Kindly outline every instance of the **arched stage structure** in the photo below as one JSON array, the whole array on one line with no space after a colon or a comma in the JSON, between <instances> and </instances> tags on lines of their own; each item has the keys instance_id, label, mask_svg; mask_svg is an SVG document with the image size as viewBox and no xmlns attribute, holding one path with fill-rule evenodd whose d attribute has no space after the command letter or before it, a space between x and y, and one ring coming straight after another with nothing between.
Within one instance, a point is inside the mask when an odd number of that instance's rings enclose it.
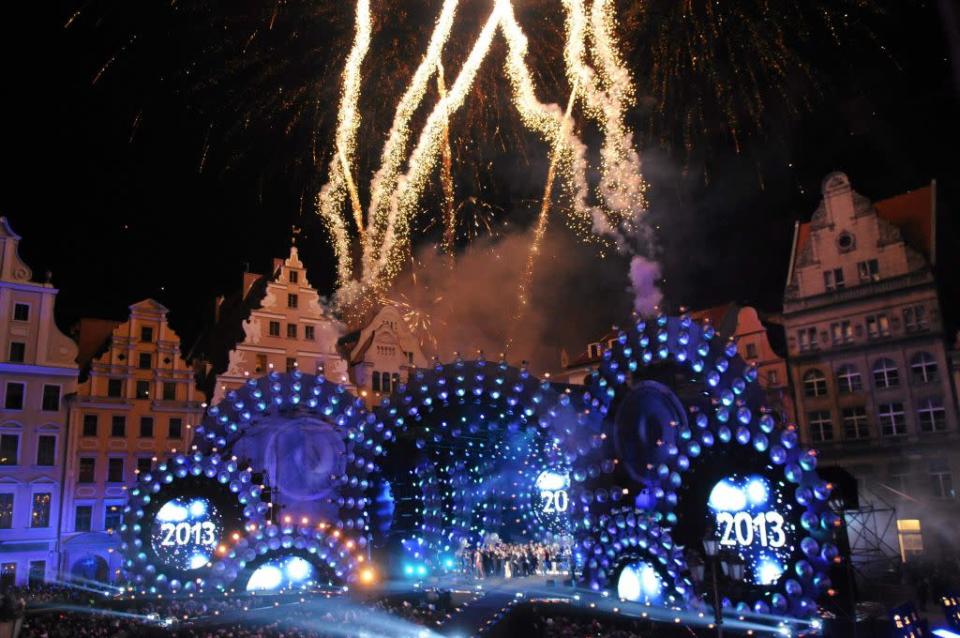
<instances>
[{"instance_id":1,"label":"arched stage structure","mask_svg":"<svg viewBox=\"0 0 960 638\"><path fill-rule=\"evenodd\" d=\"M458 549L496 539L519 542L563 539L574 547L574 571L581 585L596 590L616 590L623 598L701 608L704 593L692 577L692 561L705 536L746 562L747 582L727 594L725 604L735 611L812 617L819 597L831 587L828 572L839 556L832 534L840 519L826 507L832 487L816 475L817 454L800 446L795 426L778 423L773 412L764 407L755 369L738 358L735 343L721 343L712 327L683 316L638 319L620 333L584 386L558 385L501 362L457 360L417 371L375 410L321 375L271 373L229 393L195 430L194 449L167 461L132 487L122 529L125 564L133 590L144 593L191 592L207 588L260 590L283 587L350 584L375 552L374 563L394 573L414 560L417 576L448 569Z\"/></svg>"}]
</instances>

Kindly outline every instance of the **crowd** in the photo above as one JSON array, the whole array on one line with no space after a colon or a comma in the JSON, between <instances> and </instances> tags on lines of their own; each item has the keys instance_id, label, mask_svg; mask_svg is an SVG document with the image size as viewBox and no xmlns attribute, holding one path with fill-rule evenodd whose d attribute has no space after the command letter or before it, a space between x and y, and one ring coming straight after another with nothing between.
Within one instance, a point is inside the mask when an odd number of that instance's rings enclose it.
<instances>
[{"instance_id":1,"label":"crowd","mask_svg":"<svg viewBox=\"0 0 960 638\"><path fill-rule=\"evenodd\" d=\"M507 579L537 575L560 574L568 569L570 557L569 547L559 545L533 544L511 544L501 543L474 548L467 548L460 553L462 571L480 578L502 577Z\"/></svg>"}]
</instances>

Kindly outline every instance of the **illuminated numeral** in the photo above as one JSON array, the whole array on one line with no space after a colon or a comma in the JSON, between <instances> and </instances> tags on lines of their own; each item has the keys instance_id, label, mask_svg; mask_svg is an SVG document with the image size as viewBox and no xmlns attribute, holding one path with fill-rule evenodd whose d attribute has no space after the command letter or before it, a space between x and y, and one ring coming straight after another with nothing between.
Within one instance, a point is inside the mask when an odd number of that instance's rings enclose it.
<instances>
[{"instance_id":1,"label":"illuminated numeral","mask_svg":"<svg viewBox=\"0 0 960 638\"><path fill-rule=\"evenodd\" d=\"M161 545L167 547L178 545L188 545L192 544L203 545L216 545L216 525L210 521L202 523L198 522L193 524L182 522L175 525L171 523L162 523L161 528Z\"/></svg>"},{"instance_id":2,"label":"illuminated numeral","mask_svg":"<svg viewBox=\"0 0 960 638\"><path fill-rule=\"evenodd\" d=\"M759 514L754 517L745 512L739 512L735 515L729 512L719 512L716 516L717 527L721 537L720 544L727 546L751 546L756 539L762 547L780 548L786 545L785 519L780 513L771 511Z\"/></svg>"},{"instance_id":3,"label":"illuminated numeral","mask_svg":"<svg viewBox=\"0 0 960 638\"><path fill-rule=\"evenodd\" d=\"M175 544L174 539L174 535L177 527L171 523L164 523L161 527L161 533L163 537L161 544L163 546L172 546Z\"/></svg>"},{"instance_id":4,"label":"illuminated numeral","mask_svg":"<svg viewBox=\"0 0 960 638\"><path fill-rule=\"evenodd\" d=\"M545 491L541 492L541 497L543 501L543 510L544 514L562 513L567 511L569 507L569 496L566 490L560 490L556 491Z\"/></svg>"},{"instance_id":5,"label":"illuminated numeral","mask_svg":"<svg viewBox=\"0 0 960 638\"><path fill-rule=\"evenodd\" d=\"M216 544L216 538L215 534L216 530L214 523L210 522L205 522L202 524L203 536L202 545L212 545Z\"/></svg>"}]
</instances>

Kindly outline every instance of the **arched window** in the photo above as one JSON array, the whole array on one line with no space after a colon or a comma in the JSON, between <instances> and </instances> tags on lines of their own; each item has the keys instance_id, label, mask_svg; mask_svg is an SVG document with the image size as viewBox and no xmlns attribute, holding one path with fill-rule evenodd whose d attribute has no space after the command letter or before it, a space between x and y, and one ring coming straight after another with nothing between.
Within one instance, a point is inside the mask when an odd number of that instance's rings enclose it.
<instances>
[{"instance_id":1,"label":"arched window","mask_svg":"<svg viewBox=\"0 0 960 638\"><path fill-rule=\"evenodd\" d=\"M818 369L811 369L804 375L803 379L805 396L810 397L818 397L827 395L827 383L826 376Z\"/></svg>"},{"instance_id":2,"label":"arched window","mask_svg":"<svg viewBox=\"0 0 960 638\"><path fill-rule=\"evenodd\" d=\"M941 399L937 397L932 397L920 401L918 409L918 418L921 431L926 432L942 431L946 429L946 412Z\"/></svg>"},{"instance_id":3,"label":"arched window","mask_svg":"<svg viewBox=\"0 0 960 638\"><path fill-rule=\"evenodd\" d=\"M873 373L875 385L878 389L885 389L899 386L899 372L894 361L890 359L885 358L875 361L873 368Z\"/></svg>"},{"instance_id":4,"label":"arched window","mask_svg":"<svg viewBox=\"0 0 960 638\"><path fill-rule=\"evenodd\" d=\"M929 383L938 380L938 367L935 359L929 352L919 352L911 359L911 371L913 379L915 383Z\"/></svg>"},{"instance_id":5,"label":"arched window","mask_svg":"<svg viewBox=\"0 0 960 638\"><path fill-rule=\"evenodd\" d=\"M851 365L842 365L837 372L837 380L840 393L847 394L858 392L862 390L862 380L861 375L855 366Z\"/></svg>"},{"instance_id":6,"label":"arched window","mask_svg":"<svg viewBox=\"0 0 960 638\"><path fill-rule=\"evenodd\" d=\"M381 392L381 380L380 373L375 370L372 374L372 390L375 392Z\"/></svg>"}]
</instances>

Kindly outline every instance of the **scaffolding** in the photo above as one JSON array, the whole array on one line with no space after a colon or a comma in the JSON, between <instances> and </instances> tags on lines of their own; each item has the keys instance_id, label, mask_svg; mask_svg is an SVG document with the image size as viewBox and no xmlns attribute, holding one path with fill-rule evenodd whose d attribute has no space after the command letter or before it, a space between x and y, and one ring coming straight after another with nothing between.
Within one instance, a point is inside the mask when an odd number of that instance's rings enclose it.
<instances>
[{"instance_id":1,"label":"scaffolding","mask_svg":"<svg viewBox=\"0 0 960 638\"><path fill-rule=\"evenodd\" d=\"M898 580L902 561L896 524L897 518L895 507L871 489L861 489L859 496L859 506L855 509L843 509L843 514L848 538L850 562L858 589L862 591L874 590L879 586L894 584Z\"/></svg>"}]
</instances>

